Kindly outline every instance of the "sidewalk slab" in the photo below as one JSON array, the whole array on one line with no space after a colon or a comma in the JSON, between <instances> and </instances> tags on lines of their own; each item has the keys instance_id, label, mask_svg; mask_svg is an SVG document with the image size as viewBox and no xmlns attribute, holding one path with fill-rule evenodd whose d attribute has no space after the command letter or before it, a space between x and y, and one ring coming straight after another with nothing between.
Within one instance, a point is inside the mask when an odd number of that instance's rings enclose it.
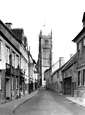
<instances>
[{"instance_id":1,"label":"sidewalk slab","mask_svg":"<svg viewBox=\"0 0 85 115\"><path fill-rule=\"evenodd\" d=\"M18 99L11 101L7 103L3 104L0 105L0 115L12 115L12 114L15 110L15 109L25 102L29 99L35 96L35 95L40 91L36 90L30 94L27 95Z\"/></svg>"},{"instance_id":2,"label":"sidewalk slab","mask_svg":"<svg viewBox=\"0 0 85 115\"><path fill-rule=\"evenodd\" d=\"M73 97L69 95L64 95L63 93L59 93L59 95L63 96L63 97L72 102L79 105L80 106L85 107L85 101L81 100L81 98Z\"/></svg>"},{"instance_id":3,"label":"sidewalk slab","mask_svg":"<svg viewBox=\"0 0 85 115\"><path fill-rule=\"evenodd\" d=\"M79 98L71 97L67 97L65 98L73 102L74 103L75 103L83 107L85 107L85 104L82 100L81 102Z\"/></svg>"}]
</instances>

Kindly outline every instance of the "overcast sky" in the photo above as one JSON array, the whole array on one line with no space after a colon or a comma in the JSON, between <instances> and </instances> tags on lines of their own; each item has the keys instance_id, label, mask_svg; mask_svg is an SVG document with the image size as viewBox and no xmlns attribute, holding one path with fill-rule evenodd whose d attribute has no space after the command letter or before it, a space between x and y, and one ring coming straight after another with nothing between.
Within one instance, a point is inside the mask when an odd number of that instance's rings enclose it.
<instances>
[{"instance_id":1,"label":"overcast sky","mask_svg":"<svg viewBox=\"0 0 85 115\"><path fill-rule=\"evenodd\" d=\"M52 28L53 36L53 51L52 49L53 55L53 63L57 62L60 56L61 57L65 57L65 61L66 61L70 58L70 54L74 54L76 51L76 44L72 42L72 41L81 30L83 26L82 25L82 21L83 13L85 10L85 0L0 0L0 18L4 23L6 22L10 22L13 24L12 28L23 28L24 30L24 32L28 39L28 44L31 48L31 53L34 59L37 61L38 57L38 37L40 30L41 29L43 28L43 24L46 23L46 24L49 28L50 31Z\"/></svg>"}]
</instances>

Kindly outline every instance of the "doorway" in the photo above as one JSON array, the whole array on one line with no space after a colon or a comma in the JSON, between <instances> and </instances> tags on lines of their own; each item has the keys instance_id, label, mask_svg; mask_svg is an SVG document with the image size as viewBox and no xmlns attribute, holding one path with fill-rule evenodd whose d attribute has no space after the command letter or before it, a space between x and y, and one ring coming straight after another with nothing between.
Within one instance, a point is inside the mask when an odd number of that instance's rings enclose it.
<instances>
[{"instance_id":1,"label":"doorway","mask_svg":"<svg viewBox=\"0 0 85 115\"><path fill-rule=\"evenodd\" d=\"M6 99L9 100L11 99L11 88L10 79L8 78L6 78Z\"/></svg>"},{"instance_id":2,"label":"doorway","mask_svg":"<svg viewBox=\"0 0 85 115\"><path fill-rule=\"evenodd\" d=\"M65 78L64 81L64 94L71 94L71 92L72 82L71 84L72 80L71 77L67 77L69 78Z\"/></svg>"}]
</instances>

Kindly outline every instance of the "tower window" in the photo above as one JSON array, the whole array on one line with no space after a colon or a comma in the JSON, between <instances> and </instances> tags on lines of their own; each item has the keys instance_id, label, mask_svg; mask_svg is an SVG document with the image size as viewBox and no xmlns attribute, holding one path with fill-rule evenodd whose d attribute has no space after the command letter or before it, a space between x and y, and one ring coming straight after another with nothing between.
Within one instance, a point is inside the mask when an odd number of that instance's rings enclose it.
<instances>
[{"instance_id":1,"label":"tower window","mask_svg":"<svg viewBox=\"0 0 85 115\"><path fill-rule=\"evenodd\" d=\"M45 43L46 46L47 44L48 46L49 42L46 38Z\"/></svg>"}]
</instances>

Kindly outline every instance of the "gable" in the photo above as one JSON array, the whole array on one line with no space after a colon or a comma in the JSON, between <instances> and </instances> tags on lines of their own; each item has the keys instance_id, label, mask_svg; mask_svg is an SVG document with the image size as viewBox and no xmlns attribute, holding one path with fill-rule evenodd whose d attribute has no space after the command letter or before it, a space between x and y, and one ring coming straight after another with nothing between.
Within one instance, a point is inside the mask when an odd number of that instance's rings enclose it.
<instances>
[{"instance_id":1,"label":"gable","mask_svg":"<svg viewBox=\"0 0 85 115\"><path fill-rule=\"evenodd\" d=\"M85 28L83 28L80 32L72 41L78 43L85 35Z\"/></svg>"}]
</instances>

